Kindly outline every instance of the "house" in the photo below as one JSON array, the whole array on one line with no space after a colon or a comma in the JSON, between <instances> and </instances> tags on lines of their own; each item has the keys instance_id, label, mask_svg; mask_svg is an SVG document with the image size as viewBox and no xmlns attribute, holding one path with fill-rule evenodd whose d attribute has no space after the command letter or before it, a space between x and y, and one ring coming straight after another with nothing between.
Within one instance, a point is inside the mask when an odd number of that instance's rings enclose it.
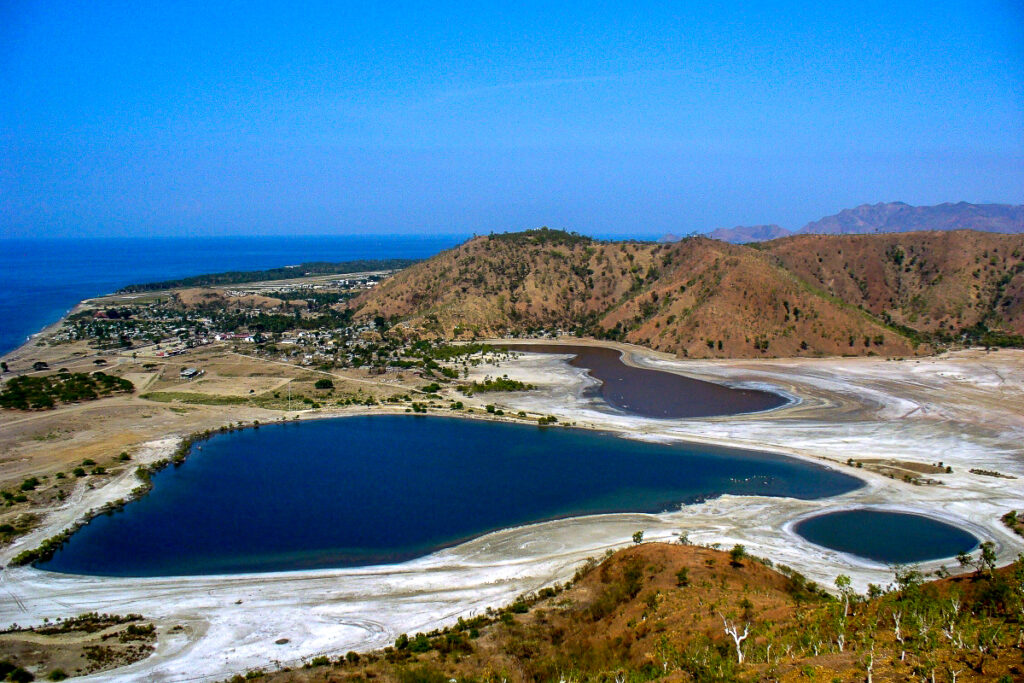
<instances>
[{"instance_id":1,"label":"house","mask_svg":"<svg viewBox=\"0 0 1024 683\"><path fill-rule=\"evenodd\" d=\"M190 380L194 379L202 375L205 372L193 367L188 367L190 368L185 368L180 371L180 379Z\"/></svg>"}]
</instances>

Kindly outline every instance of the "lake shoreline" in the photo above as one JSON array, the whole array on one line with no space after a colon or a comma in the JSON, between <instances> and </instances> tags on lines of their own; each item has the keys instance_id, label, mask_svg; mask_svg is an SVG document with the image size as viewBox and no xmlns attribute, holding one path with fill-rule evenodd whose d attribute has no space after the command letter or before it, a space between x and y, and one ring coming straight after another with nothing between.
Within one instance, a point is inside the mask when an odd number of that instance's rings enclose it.
<instances>
[{"instance_id":1,"label":"lake shoreline","mask_svg":"<svg viewBox=\"0 0 1024 683\"><path fill-rule=\"evenodd\" d=\"M569 578L584 559L627 544L633 531L643 529L647 539L671 541L683 530L695 544L744 544L748 551L795 567L825 586L839 573L850 574L856 588L887 581L888 568L811 546L786 528L791 519L851 505L885 505L901 499L909 511L927 509L942 519L982 532L980 538L996 542L1001 563L1012 559L1024 543L999 525L997 515L1022 499L1021 481L995 480L966 473L971 466L1024 475L1019 446L1024 430L1017 406L1024 404L1020 382L1003 379L997 402L979 402L970 382L992 382L989 366L1008 379L1024 364L1024 353L1005 351L991 357L973 351L899 363L873 359L687 361L626 345L623 361L725 383L740 382L777 386L801 400L767 412L733 417L685 420L646 419L603 412L581 396L594 380L557 358L524 357L473 368L470 379L505 373L538 386L533 392L492 394L465 399L473 419L523 421L486 414L483 402L496 403L508 412L528 408L532 414L556 414L560 422L643 440L684 441L763 451L828 465L868 482L862 488L834 499L804 501L728 495L670 513L599 515L507 528L402 564L331 570L146 579L98 579L25 568L4 569L1 583L13 599L0 609L0 622L34 623L114 604L157 620L161 641L157 654L124 670L107 672L105 680L176 678L195 671L210 681L265 664L268 647L282 663L298 663L313 656L379 648L391 643L398 633L423 631L453 623L457 617L509 602L514 596ZM848 458L899 451L902 457L927 461L948 450L955 471L942 486L914 486L844 464ZM129 471L71 501L56 516L66 520L111 496L115 500L138 482ZM217 418L267 421L268 412L220 406L198 409L187 421L202 426ZM135 466L169 456L187 431L150 441L132 455ZM345 408L301 412L302 420L369 414L405 414L405 407ZM270 624L258 637L249 626L255 618ZM141 402L108 398L111 409ZM291 640L287 646L272 645L281 636ZM937 568L942 562L923 564L925 571Z\"/></svg>"}]
</instances>

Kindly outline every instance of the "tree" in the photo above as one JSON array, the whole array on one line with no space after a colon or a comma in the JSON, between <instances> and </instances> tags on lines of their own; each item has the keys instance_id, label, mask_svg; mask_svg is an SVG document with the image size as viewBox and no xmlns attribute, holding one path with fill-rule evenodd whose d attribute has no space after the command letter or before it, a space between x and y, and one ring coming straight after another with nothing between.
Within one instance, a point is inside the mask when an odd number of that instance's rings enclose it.
<instances>
[{"instance_id":1,"label":"tree","mask_svg":"<svg viewBox=\"0 0 1024 683\"><path fill-rule=\"evenodd\" d=\"M733 623L727 620L725 616L720 614L723 620L724 632L733 639L739 664L743 665L744 657L742 647L742 643L749 635L749 624L744 624L742 636L738 632L738 627Z\"/></svg>"},{"instance_id":2,"label":"tree","mask_svg":"<svg viewBox=\"0 0 1024 683\"><path fill-rule=\"evenodd\" d=\"M844 602L844 617L848 615L850 599L854 594L851 585L851 580L849 576L841 574L835 578L835 587L839 590Z\"/></svg>"},{"instance_id":3,"label":"tree","mask_svg":"<svg viewBox=\"0 0 1024 683\"><path fill-rule=\"evenodd\" d=\"M641 544L643 540L644 533L641 529L632 535L632 539L633 543L637 544Z\"/></svg>"},{"instance_id":4,"label":"tree","mask_svg":"<svg viewBox=\"0 0 1024 683\"><path fill-rule=\"evenodd\" d=\"M745 546L741 544L736 544L730 551L730 564L734 567L742 567L743 565L742 561L746 556Z\"/></svg>"},{"instance_id":5,"label":"tree","mask_svg":"<svg viewBox=\"0 0 1024 683\"><path fill-rule=\"evenodd\" d=\"M321 378L316 381L314 386L317 389L327 390L335 388L332 380L327 378Z\"/></svg>"}]
</instances>

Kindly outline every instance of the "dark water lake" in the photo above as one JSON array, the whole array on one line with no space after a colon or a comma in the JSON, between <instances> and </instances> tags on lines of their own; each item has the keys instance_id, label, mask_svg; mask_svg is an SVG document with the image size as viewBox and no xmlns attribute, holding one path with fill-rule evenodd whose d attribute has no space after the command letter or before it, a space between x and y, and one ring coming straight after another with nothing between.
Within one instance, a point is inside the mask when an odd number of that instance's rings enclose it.
<instances>
[{"instance_id":1,"label":"dark water lake","mask_svg":"<svg viewBox=\"0 0 1024 683\"><path fill-rule=\"evenodd\" d=\"M816 464L765 453L700 445L662 445L629 440L598 432L438 417L364 416L270 425L211 437L179 467L169 467L154 476L152 492L121 511L94 519L40 568L61 572L121 576L160 576L271 571L355 566L404 561L498 529L551 519L610 512L657 512L725 493L814 498L833 496L859 488L861 480Z\"/></svg>"},{"instance_id":2,"label":"dark water lake","mask_svg":"<svg viewBox=\"0 0 1024 683\"><path fill-rule=\"evenodd\" d=\"M957 556L960 552L971 551L979 545L979 540L972 534L958 527L920 515L885 511L861 509L835 512L813 517L799 523L794 527L797 533L813 543L883 563L892 564L906 564Z\"/></svg>"},{"instance_id":3,"label":"dark water lake","mask_svg":"<svg viewBox=\"0 0 1024 683\"><path fill-rule=\"evenodd\" d=\"M763 411L779 407L789 402L784 396L767 391L739 389L661 371L629 366L622 362L620 350L607 347L533 344L507 344L509 349L521 352L576 354L569 364L589 370L590 375L602 383L596 393L609 404L623 411L647 417L666 418L693 418L731 415Z\"/></svg>"}]
</instances>

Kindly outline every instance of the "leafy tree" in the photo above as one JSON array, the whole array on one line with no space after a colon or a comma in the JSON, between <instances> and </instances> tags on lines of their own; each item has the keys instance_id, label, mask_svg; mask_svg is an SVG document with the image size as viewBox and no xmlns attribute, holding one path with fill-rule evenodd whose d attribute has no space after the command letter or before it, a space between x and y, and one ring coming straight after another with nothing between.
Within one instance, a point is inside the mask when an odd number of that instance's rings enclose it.
<instances>
[{"instance_id":1,"label":"leafy tree","mask_svg":"<svg viewBox=\"0 0 1024 683\"><path fill-rule=\"evenodd\" d=\"M851 598L854 594L852 588L852 583L849 576L841 574L835 578L835 587L839 590L844 602L844 617L849 613L849 605Z\"/></svg>"}]
</instances>

